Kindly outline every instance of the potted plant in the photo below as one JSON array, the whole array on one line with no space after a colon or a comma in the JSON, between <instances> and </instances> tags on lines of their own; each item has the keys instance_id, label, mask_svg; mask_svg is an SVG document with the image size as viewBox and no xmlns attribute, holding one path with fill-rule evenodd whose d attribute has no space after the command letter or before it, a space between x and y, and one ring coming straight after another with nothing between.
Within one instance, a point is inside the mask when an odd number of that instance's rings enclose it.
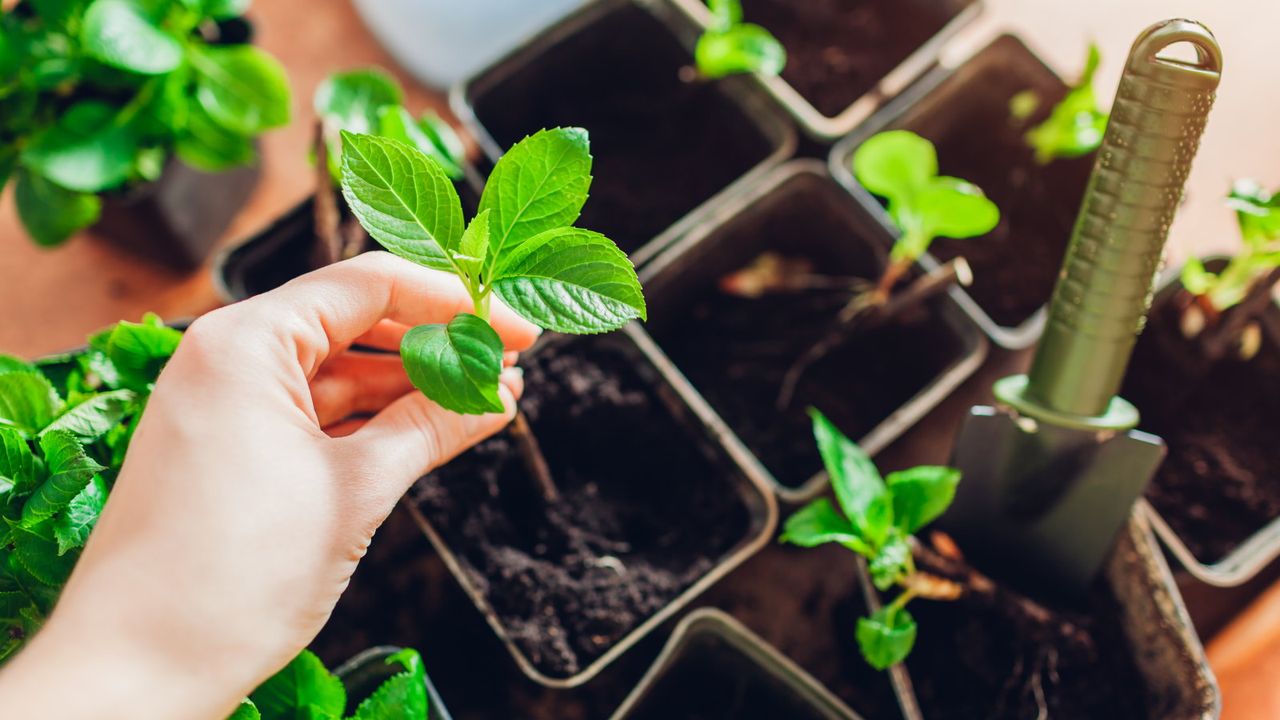
<instances>
[{"instance_id":1,"label":"potted plant","mask_svg":"<svg viewBox=\"0 0 1280 720\"><path fill-rule=\"evenodd\" d=\"M831 400L830 411L840 425L875 451L885 447L951 392L981 364L987 346L979 331L946 295L911 300L909 288L921 276L910 261L921 235L897 247L870 215L815 162L798 161L779 169L751 190L716 207L713 221L686 235L643 270L642 276L652 307L649 327L660 348L766 468L777 492L791 501L813 498L826 483L810 450L808 424L803 408L820 397ZM901 309L874 321L874 308L857 306L884 283Z\"/></svg>"},{"instance_id":2,"label":"potted plant","mask_svg":"<svg viewBox=\"0 0 1280 720\"><path fill-rule=\"evenodd\" d=\"M609 235L641 266L663 245L698 222L689 214L718 193L739 189L794 150L794 130L747 77L731 77L711 82L690 77L700 28L665 3L646 0L607 0L589 4L456 88L451 98L455 112L491 159L496 161L504 148L541 127L572 126L590 127L596 139L594 148L600 180L594 185L593 202L584 212L584 223Z\"/></svg>"},{"instance_id":3,"label":"potted plant","mask_svg":"<svg viewBox=\"0 0 1280 720\"><path fill-rule=\"evenodd\" d=\"M289 92L284 70L272 57L249 44L249 25L240 17L247 3L208 3L158 2L143 6L121 0L98 0L79 4L20 3L0 17L0 71L6 79L0 89L0 182L12 176L18 214L34 242L51 247L87 227L145 258L187 271L201 264L250 192L257 177L255 138L289 121Z\"/></svg>"},{"instance_id":4,"label":"potted plant","mask_svg":"<svg viewBox=\"0 0 1280 720\"><path fill-rule=\"evenodd\" d=\"M654 720L684 717L712 720L716 718L739 720L786 718L790 720L860 720L859 716L802 670L729 615L712 608L701 608L687 615L677 627L653 666L613 716L611 720Z\"/></svg>"},{"instance_id":5,"label":"potted plant","mask_svg":"<svg viewBox=\"0 0 1280 720\"><path fill-rule=\"evenodd\" d=\"M856 642L866 663L884 670L904 662L908 676L895 683L906 717L952 718L1086 717L1213 718L1219 709L1216 687L1170 578L1144 523L1137 518L1119 539L1101 579L1081 602L1030 596L966 563L962 550L947 535L933 530L926 539L918 535L947 509L962 478L957 470L939 466L917 466L883 476L865 453L817 411L812 410L814 434L837 500L819 499L788 518L782 540L808 548L833 542L859 555L864 581L892 597L872 603L872 612L857 621Z\"/></svg>"},{"instance_id":6,"label":"potted plant","mask_svg":"<svg viewBox=\"0 0 1280 720\"><path fill-rule=\"evenodd\" d=\"M1280 554L1280 490L1273 481L1278 462L1267 429L1280 412L1272 390L1280 361L1280 316L1271 295L1280 273L1280 213L1273 195L1252 181L1240 181L1232 189L1227 202L1237 213L1243 246L1228 258L1189 259L1179 273L1172 274L1157 293L1148 327L1139 340L1125 387L1143 412L1144 427L1165 437L1170 451L1146 494L1153 524L1186 573L1182 580L1202 634L1211 635L1278 575L1273 563Z\"/></svg>"},{"instance_id":7,"label":"potted plant","mask_svg":"<svg viewBox=\"0 0 1280 720\"><path fill-rule=\"evenodd\" d=\"M465 148L453 129L431 110L415 117L404 107L403 92L396 79L381 69L372 66L334 73L318 86L312 103L318 119L313 149L316 164L315 193L262 231L220 254L214 269L215 283L224 299L232 302L269 290L305 272L377 246L347 208L336 185L340 177L341 131L371 133L408 142L440 162L468 212L474 212L479 202L478 175L465 157Z\"/></svg>"},{"instance_id":8,"label":"potted plant","mask_svg":"<svg viewBox=\"0 0 1280 720\"><path fill-rule=\"evenodd\" d=\"M774 35L786 51L787 65L775 72L770 65L757 74L757 82L794 117L807 134L820 141L829 143L850 133L888 99L897 95L935 63L944 44L981 13L979 0L915 0L906 4L877 0L837 0L819 3L797 3L784 0L742 0L739 16ZM723 24L723 0L674 0L676 7L710 31Z\"/></svg>"},{"instance_id":9,"label":"potted plant","mask_svg":"<svg viewBox=\"0 0 1280 720\"><path fill-rule=\"evenodd\" d=\"M1002 211L1001 223L990 233L973 241L938 240L924 260L926 268L963 254L974 270L974 283L970 288L953 290L958 301L997 344L1010 349L1028 348L1039 337L1044 321L1043 305L1049 298L1079 210L1106 118L1097 109L1091 80L1099 58L1093 49L1077 83L1069 87L1018 39L1005 34L955 69L938 69L832 151L832 173L857 194L865 193L852 174L852 158L857 148L871 136L886 129L907 129L936 143L942 173L967 178L981 186Z\"/></svg>"}]
</instances>

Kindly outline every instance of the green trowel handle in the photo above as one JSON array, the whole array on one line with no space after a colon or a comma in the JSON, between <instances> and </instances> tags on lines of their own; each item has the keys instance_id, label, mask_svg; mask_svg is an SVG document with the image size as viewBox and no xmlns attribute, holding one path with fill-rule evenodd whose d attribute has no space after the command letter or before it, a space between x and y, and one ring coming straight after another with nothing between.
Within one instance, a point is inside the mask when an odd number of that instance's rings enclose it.
<instances>
[{"instance_id":1,"label":"green trowel handle","mask_svg":"<svg viewBox=\"0 0 1280 720\"><path fill-rule=\"evenodd\" d=\"M1118 391L1137 336L1143 327L1163 248L1219 82L1222 63L1221 52L1213 35L1203 25L1185 20L1171 20L1149 27L1134 43L1123 74L1105 134L1051 302L1046 328L1025 386L1023 400L1058 416L1098 418L1107 414ZM1160 52L1179 43L1190 43L1198 56L1194 63L1160 56Z\"/></svg>"}]
</instances>

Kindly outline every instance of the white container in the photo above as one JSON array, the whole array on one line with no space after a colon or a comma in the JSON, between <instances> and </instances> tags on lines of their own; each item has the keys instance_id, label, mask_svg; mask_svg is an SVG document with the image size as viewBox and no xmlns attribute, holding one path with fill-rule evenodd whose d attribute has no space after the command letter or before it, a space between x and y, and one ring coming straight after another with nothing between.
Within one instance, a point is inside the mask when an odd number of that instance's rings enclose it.
<instances>
[{"instance_id":1,"label":"white container","mask_svg":"<svg viewBox=\"0 0 1280 720\"><path fill-rule=\"evenodd\" d=\"M447 88L480 70L508 53L528 38L589 0L353 0L355 7L370 30L401 65L422 82L438 88Z\"/></svg>"}]
</instances>

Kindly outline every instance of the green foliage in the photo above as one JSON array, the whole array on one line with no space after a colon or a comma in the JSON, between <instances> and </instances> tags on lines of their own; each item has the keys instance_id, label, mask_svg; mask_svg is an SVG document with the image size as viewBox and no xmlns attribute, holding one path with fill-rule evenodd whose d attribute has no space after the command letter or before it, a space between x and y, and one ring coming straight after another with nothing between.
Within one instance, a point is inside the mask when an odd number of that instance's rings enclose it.
<instances>
[{"instance_id":1,"label":"green foliage","mask_svg":"<svg viewBox=\"0 0 1280 720\"><path fill-rule=\"evenodd\" d=\"M752 72L775 76L781 73L786 63L786 49L768 30L756 24L742 22L741 0L707 0L713 19L711 27L700 36L695 48L695 61L701 76L711 79Z\"/></svg>"},{"instance_id":2,"label":"green foliage","mask_svg":"<svg viewBox=\"0 0 1280 720\"><path fill-rule=\"evenodd\" d=\"M415 119L404 105L403 92L395 78L379 68L364 68L330 75L317 89L313 101L316 113L321 119L328 152L330 170L336 183L341 180L342 132L374 135L398 140L414 147L437 162L449 179L456 181L464 177L465 148L453 129L436 114L429 111Z\"/></svg>"},{"instance_id":3,"label":"green foliage","mask_svg":"<svg viewBox=\"0 0 1280 720\"><path fill-rule=\"evenodd\" d=\"M387 665L399 665L402 669L387 679L348 716L345 711L349 703L348 692L339 678L330 673L313 653L305 650L289 664L252 693L229 720L374 720L426 720L428 708L424 668L419 654L413 650L403 650L387 658Z\"/></svg>"},{"instance_id":4,"label":"green foliage","mask_svg":"<svg viewBox=\"0 0 1280 720\"><path fill-rule=\"evenodd\" d=\"M865 558L872 581L882 591L896 585L906 588L891 604L858 623L857 638L864 657L873 667L884 669L908 656L916 636L916 623L903 606L918 593L912 580L916 574L910 536L940 516L952 502L961 473L947 467L921 466L891 473L884 478L867 454L818 411L811 408L815 438L840 510L825 498L814 501L787 519L780 541L808 548L835 542Z\"/></svg>"},{"instance_id":5,"label":"green foliage","mask_svg":"<svg viewBox=\"0 0 1280 720\"><path fill-rule=\"evenodd\" d=\"M1025 140L1034 149L1037 162L1044 165L1057 158L1074 158L1089 154L1101 145L1109 116L1099 108L1093 82L1100 60L1100 51L1096 44L1090 43L1085 66L1077 83L1071 87L1065 96L1053 109L1044 121L1026 133ZM1015 119L1024 120L1038 109L1040 100L1033 91L1025 91L1013 97L1009 109Z\"/></svg>"},{"instance_id":6,"label":"green foliage","mask_svg":"<svg viewBox=\"0 0 1280 720\"><path fill-rule=\"evenodd\" d=\"M1238 180L1233 186L1227 198L1228 206L1236 211L1244 247L1231 258L1226 267L1219 273L1210 272L1198 258L1190 258L1182 268L1181 283L1193 295L1204 298L1221 313L1242 302L1255 282L1280 265L1280 193L1270 193L1253 180Z\"/></svg>"},{"instance_id":7,"label":"green foliage","mask_svg":"<svg viewBox=\"0 0 1280 720\"><path fill-rule=\"evenodd\" d=\"M938 159L933 144L917 134L903 130L891 130L872 136L859 146L852 159L853 171L857 179L867 190L886 199L889 214L902 233L890 252L892 261L914 262L926 251L935 237L967 238L989 233L999 222L999 210L977 186L957 178L938 175Z\"/></svg>"},{"instance_id":8,"label":"green foliage","mask_svg":"<svg viewBox=\"0 0 1280 720\"><path fill-rule=\"evenodd\" d=\"M205 35L217 27L214 21L238 17L248 6L244 0L32 0L25 4L33 12L7 11L0 17L0 187L13 175L20 218L35 242L51 247L98 220L102 195L158 178L172 153L200 169L216 171L254 162L253 140L260 132L288 124L290 104L285 72L274 59L251 46L207 43Z\"/></svg>"},{"instance_id":9,"label":"green foliage","mask_svg":"<svg viewBox=\"0 0 1280 720\"><path fill-rule=\"evenodd\" d=\"M474 314L463 314L448 324L420 327L407 335L400 351L413 384L447 410L472 414L501 411L498 392L502 345L489 324L491 294L496 293L512 310L541 327L574 334L612 331L633 319L646 317L645 302L632 264L613 242L597 233L572 227L587 199L592 161L584 129L542 130L512 147L496 166L482 194L479 211L470 224L464 224L460 200L443 167L429 155L401 140L342 132L342 187L348 206L373 238L393 253L424 266L457 275L473 300Z\"/></svg>"}]
</instances>

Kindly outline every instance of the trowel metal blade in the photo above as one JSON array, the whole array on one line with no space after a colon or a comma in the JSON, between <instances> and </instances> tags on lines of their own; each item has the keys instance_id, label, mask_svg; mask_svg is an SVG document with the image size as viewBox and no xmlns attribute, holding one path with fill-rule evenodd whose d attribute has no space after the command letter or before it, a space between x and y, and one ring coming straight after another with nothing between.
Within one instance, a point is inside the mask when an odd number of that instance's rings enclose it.
<instances>
[{"instance_id":1,"label":"trowel metal blade","mask_svg":"<svg viewBox=\"0 0 1280 720\"><path fill-rule=\"evenodd\" d=\"M1160 437L1138 431L1120 432L1081 431L1039 423L999 407L975 406L960 431L952 464L963 472L955 500L940 523L988 573L1026 579L1034 586L1075 595L1083 593L1096 575L1137 500L1163 458L1166 449Z\"/></svg>"}]
</instances>

